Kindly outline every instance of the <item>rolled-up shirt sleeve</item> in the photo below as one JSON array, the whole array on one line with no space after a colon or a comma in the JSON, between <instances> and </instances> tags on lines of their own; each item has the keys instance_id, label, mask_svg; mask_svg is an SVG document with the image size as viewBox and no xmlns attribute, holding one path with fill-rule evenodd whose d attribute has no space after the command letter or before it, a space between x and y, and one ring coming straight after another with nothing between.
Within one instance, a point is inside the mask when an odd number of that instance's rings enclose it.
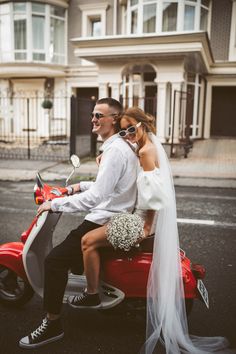
<instances>
[{"instance_id":1,"label":"rolled-up shirt sleeve","mask_svg":"<svg viewBox=\"0 0 236 354\"><path fill-rule=\"evenodd\" d=\"M80 191L83 192L89 189L94 183L95 182L89 181L82 181L79 183L80 187Z\"/></svg>"},{"instance_id":2,"label":"rolled-up shirt sleeve","mask_svg":"<svg viewBox=\"0 0 236 354\"><path fill-rule=\"evenodd\" d=\"M120 150L115 147L111 147L106 150L103 154L99 168L97 177L95 182L86 182L90 184L82 184L82 189L85 188L84 192L70 196L61 198L57 198L52 201L51 206L52 211L68 212L72 213L82 211L88 211L97 205L102 201L110 196L114 191L118 181L124 172L126 164L126 160L124 156Z\"/></svg>"}]
</instances>

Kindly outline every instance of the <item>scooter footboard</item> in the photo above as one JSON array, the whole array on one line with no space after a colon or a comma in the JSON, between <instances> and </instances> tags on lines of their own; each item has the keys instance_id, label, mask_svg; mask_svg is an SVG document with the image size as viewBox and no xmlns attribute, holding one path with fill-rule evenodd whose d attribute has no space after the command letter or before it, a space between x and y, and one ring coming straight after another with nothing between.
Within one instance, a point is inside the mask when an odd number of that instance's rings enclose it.
<instances>
[{"instance_id":1,"label":"scooter footboard","mask_svg":"<svg viewBox=\"0 0 236 354\"><path fill-rule=\"evenodd\" d=\"M112 285L106 283L102 281L101 281L99 289L99 294L101 301L101 306L98 308L103 310L111 308L117 305L121 302L122 302L125 296L124 292L117 288ZM70 272L67 286L64 297L63 302L66 303L67 301L68 296L75 295L76 295L80 293L86 288L87 284L86 277L83 275L76 275L71 273Z\"/></svg>"}]
</instances>

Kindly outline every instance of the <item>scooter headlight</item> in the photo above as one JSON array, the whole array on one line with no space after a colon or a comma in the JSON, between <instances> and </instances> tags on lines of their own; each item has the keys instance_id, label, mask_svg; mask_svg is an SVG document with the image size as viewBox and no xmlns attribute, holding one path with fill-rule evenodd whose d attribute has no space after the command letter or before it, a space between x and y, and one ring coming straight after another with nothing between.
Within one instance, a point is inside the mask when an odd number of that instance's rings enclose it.
<instances>
[{"instance_id":1,"label":"scooter headlight","mask_svg":"<svg viewBox=\"0 0 236 354\"><path fill-rule=\"evenodd\" d=\"M34 199L36 204L39 205L43 203L43 197L40 189L37 184L35 184L34 189Z\"/></svg>"}]
</instances>

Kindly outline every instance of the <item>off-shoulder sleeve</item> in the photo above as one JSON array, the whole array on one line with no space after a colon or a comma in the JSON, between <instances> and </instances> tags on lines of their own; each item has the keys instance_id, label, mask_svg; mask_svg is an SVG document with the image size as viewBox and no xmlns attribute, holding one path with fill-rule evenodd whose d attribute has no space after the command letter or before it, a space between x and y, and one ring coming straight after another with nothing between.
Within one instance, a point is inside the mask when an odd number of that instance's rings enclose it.
<instances>
[{"instance_id":1,"label":"off-shoulder sleeve","mask_svg":"<svg viewBox=\"0 0 236 354\"><path fill-rule=\"evenodd\" d=\"M154 169L156 170L150 171L140 171L137 181L138 192L137 209L150 210L148 209L155 210L159 210L163 208L168 202L168 198L167 194L165 190L164 182L162 180L160 176L160 172L158 168Z\"/></svg>"}]
</instances>

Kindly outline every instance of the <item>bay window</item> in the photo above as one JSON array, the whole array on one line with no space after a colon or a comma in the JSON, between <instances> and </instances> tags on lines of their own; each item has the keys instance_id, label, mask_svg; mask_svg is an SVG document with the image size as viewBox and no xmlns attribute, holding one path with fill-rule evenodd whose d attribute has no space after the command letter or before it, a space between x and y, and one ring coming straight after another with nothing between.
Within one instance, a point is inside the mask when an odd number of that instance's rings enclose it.
<instances>
[{"instance_id":1,"label":"bay window","mask_svg":"<svg viewBox=\"0 0 236 354\"><path fill-rule=\"evenodd\" d=\"M126 29L128 35L133 34L163 33L174 32L199 31L206 31L208 27L208 22L209 0L128 0L127 5L127 9L125 15L126 26L122 26Z\"/></svg>"},{"instance_id":2,"label":"bay window","mask_svg":"<svg viewBox=\"0 0 236 354\"><path fill-rule=\"evenodd\" d=\"M0 4L0 62L20 61L35 62L48 62L60 64L65 64L65 57L66 39L65 32L66 10L61 7L45 4L33 2L16 2Z\"/></svg>"}]
</instances>

